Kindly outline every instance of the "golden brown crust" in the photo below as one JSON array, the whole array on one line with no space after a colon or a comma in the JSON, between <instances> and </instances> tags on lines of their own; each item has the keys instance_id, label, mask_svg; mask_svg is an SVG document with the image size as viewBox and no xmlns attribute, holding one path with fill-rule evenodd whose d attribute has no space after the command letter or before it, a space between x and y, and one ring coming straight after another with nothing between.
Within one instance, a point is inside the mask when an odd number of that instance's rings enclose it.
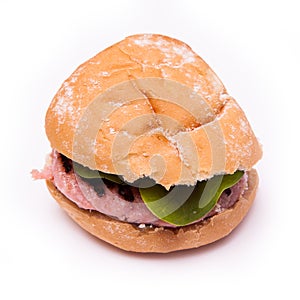
<instances>
[{"instance_id":1,"label":"golden brown crust","mask_svg":"<svg viewBox=\"0 0 300 300\"><path fill-rule=\"evenodd\" d=\"M63 84L54 98L48 110L46 118L46 131L52 147L72 159L93 169L98 169L104 172L121 174L129 182L145 175L151 177L167 188L174 184L192 184L197 181L212 177L215 173L232 173L237 169L249 170L261 158L261 149L244 113L233 98L228 95L222 83L206 63L183 42L162 35L135 35L127 38L101 52L80 66Z\"/></svg>"},{"instance_id":2,"label":"golden brown crust","mask_svg":"<svg viewBox=\"0 0 300 300\"><path fill-rule=\"evenodd\" d=\"M248 172L248 188L238 201L233 208L229 209L210 218L206 221L175 229L159 227L151 228L148 226L145 228L140 228L136 225L122 222L116 220L97 212L80 209L77 205L73 203L57 190L55 186L49 181L46 182L49 190L58 203L68 214L72 219L88 232L102 240L124 250L136 252L152 252L163 253L199 247L213 242L226 236L240 223L247 213L253 202L258 185L258 173L253 169Z\"/></svg>"}]
</instances>

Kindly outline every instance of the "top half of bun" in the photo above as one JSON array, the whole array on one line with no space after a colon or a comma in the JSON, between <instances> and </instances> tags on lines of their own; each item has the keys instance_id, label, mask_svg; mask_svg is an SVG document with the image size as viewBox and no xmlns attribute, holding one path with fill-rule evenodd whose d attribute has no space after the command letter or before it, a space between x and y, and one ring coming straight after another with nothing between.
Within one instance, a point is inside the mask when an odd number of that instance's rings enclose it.
<instances>
[{"instance_id":1,"label":"top half of bun","mask_svg":"<svg viewBox=\"0 0 300 300\"><path fill-rule=\"evenodd\" d=\"M47 112L45 127L51 146L66 156L90 168L121 175L130 182L147 175L167 188L175 184L193 184L197 181L209 178L216 174L233 173L238 169L249 170L262 156L261 148L243 111L232 97L228 95L222 83L208 65L183 42L162 35L145 34L131 36L104 50L77 68L73 74L64 82L55 96Z\"/></svg>"}]
</instances>

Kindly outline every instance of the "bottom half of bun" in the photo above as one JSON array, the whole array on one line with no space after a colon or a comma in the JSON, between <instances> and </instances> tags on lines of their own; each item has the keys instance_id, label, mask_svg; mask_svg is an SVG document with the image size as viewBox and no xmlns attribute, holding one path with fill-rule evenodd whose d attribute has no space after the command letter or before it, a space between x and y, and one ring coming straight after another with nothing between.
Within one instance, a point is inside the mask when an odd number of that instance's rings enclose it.
<instances>
[{"instance_id":1,"label":"bottom half of bun","mask_svg":"<svg viewBox=\"0 0 300 300\"><path fill-rule=\"evenodd\" d=\"M59 204L75 222L88 232L102 240L126 251L152 253L166 253L181 250L196 248L216 241L228 235L244 218L252 204L255 197L258 184L258 173L253 169L248 172L248 187L233 207L204 220L200 222L182 227L174 228L170 228L151 226L138 226L138 224L133 224L119 221L96 211L85 210L80 208L61 193L51 181L46 181L49 191Z\"/></svg>"}]
</instances>

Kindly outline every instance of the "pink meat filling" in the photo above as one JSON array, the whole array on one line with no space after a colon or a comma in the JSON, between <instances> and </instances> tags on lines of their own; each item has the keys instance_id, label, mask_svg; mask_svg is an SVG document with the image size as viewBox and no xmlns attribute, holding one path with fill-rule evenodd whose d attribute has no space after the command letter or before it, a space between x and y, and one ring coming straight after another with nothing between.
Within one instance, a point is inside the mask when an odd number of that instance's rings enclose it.
<instances>
[{"instance_id":1,"label":"pink meat filling","mask_svg":"<svg viewBox=\"0 0 300 300\"><path fill-rule=\"evenodd\" d=\"M94 186L85 181L75 174L72 167L67 172L60 155L57 151L53 150L51 157L47 164L42 171L33 170L32 175L34 179L42 179L51 180L60 192L83 209L95 210L116 219L130 223L147 224L152 224L157 226L174 227L174 225L165 222L159 219L150 212L141 198L138 188L132 187L127 187L130 191L131 198L130 202L123 197L118 184L112 184L111 186L101 185L101 193L97 192ZM197 222L207 217L210 217L234 205L247 186L247 173L241 179L241 180L229 190L223 192L215 208L204 217L198 220Z\"/></svg>"}]
</instances>

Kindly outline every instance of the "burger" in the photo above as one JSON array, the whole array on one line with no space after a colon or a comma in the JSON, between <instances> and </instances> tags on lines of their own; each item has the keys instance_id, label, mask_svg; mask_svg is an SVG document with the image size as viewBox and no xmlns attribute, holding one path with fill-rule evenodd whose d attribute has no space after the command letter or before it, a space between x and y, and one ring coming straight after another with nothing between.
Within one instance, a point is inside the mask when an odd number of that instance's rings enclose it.
<instances>
[{"instance_id":1,"label":"burger","mask_svg":"<svg viewBox=\"0 0 300 300\"><path fill-rule=\"evenodd\" d=\"M262 156L262 150L242 109L228 93L220 80L207 64L185 43L167 36L152 34L141 34L128 37L104 50L78 67L62 85L54 97L46 113L45 124L46 133L52 148L43 170L32 170L32 176L36 179L44 179L51 194L72 219L88 232L102 240L124 250L136 252L154 252L163 253L199 247L216 241L228 235L244 218L253 202L258 185L258 175L253 167Z\"/></svg>"}]
</instances>

